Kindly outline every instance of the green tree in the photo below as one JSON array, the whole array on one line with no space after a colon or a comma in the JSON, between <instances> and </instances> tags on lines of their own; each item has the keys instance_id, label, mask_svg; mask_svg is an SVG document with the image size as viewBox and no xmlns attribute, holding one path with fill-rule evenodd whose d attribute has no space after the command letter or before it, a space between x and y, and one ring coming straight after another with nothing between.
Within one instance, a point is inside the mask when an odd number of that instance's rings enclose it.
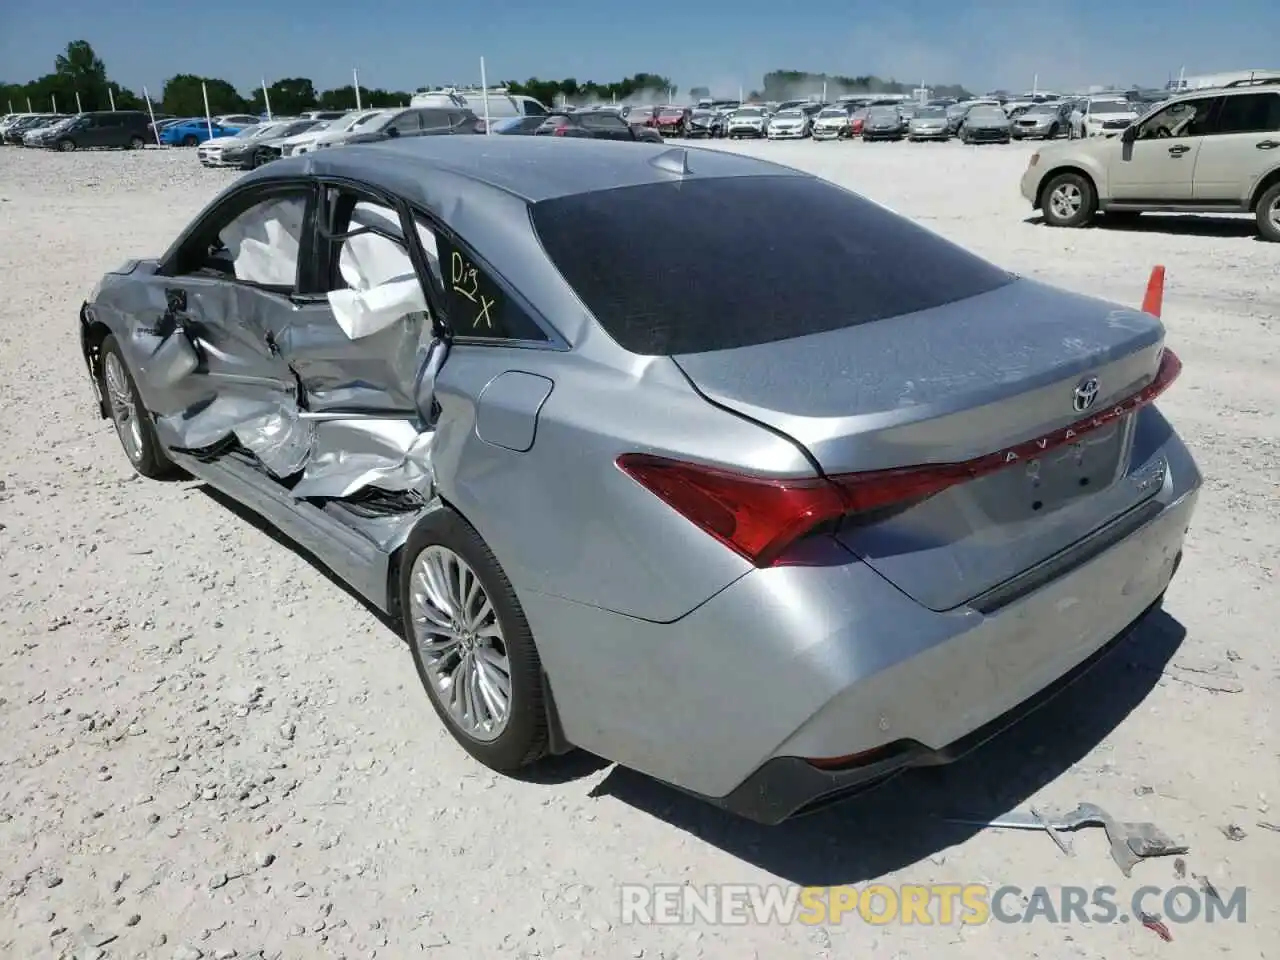
<instances>
[{"instance_id":1,"label":"green tree","mask_svg":"<svg viewBox=\"0 0 1280 960\"><path fill-rule=\"evenodd\" d=\"M62 81L58 86L69 96L67 105L64 109L75 109L77 93L83 110L89 111L109 108L109 99L107 95L107 77L105 63L97 55L87 40L76 40L68 44L64 52L55 58L55 75Z\"/></svg>"},{"instance_id":2,"label":"green tree","mask_svg":"<svg viewBox=\"0 0 1280 960\"><path fill-rule=\"evenodd\" d=\"M224 80L189 74L179 74L168 79L164 85L161 99L165 111L176 116L203 116L205 112L204 91L207 90L209 111L212 115L246 111L251 109L231 84Z\"/></svg>"},{"instance_id":3,"label":"green tree","mask_svg":"<svg viewBox=\"0 0 1280 960\"><path fill-rule=\"evenodd\" d=\"M316 109L318 104L318 96L312 81L307 78L285 78L270 84L267 89L272 114L290 117L306 111ZM250 111L261 113L266 111L262 88L256 88L247 99Z\"/></svg>"}]
</instances>

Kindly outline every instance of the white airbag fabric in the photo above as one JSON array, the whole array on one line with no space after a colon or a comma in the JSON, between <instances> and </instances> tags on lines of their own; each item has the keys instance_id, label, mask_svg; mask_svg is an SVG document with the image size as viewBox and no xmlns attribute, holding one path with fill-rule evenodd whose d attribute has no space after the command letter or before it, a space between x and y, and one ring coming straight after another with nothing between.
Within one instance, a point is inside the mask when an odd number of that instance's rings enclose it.
<instances>
[{"instance_id":1,"label":"white airbag fabric","mask_svg":"<svg viewBox=\"0 0 1280 960\"><path fill-rule=\"evenodd\" d=\"M429 310L426 298L407 251L398 243L376 233L365 233L346 238L339 255L339 272L350 288L328 292L327 297L337 323L349 338L358 339L372 335L393 325L407 314ZM355 228L375 225L399 234L399 223L377 209L360 203L353 212L351 226Z\"/></svg>"},{"instance_id":2,"label":"white airbag fabric","mask_svg":"<svg viewBox=\"0 0 1280 960\"><path fill-rule=\"evenodd\" d=\"M237 279L258 284L294 286L299 252L299 244L305 207L297 198L288 198L265 203L247 211L222 230L220 237L232 258Z\"/></svg>"}]
</instances>

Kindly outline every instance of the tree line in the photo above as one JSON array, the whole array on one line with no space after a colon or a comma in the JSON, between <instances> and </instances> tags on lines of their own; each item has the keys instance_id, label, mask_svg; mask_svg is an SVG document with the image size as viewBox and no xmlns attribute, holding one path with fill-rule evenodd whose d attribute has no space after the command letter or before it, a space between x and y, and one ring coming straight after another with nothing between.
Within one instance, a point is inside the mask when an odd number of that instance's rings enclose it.
<instances>
[{"instance_id":1,"label":"tree line","mask_svg":"<svg viewBox=\"0 0 1280 960\"><path fill-rule=\"evenodd\" d=\"M205 94L210 113L265 113L268 100L272 113L292 116L311 109L351 109L356 106L357 92L352 84L318 91L308 78L284 78L269 85L243 94L226 80L187 73L170 77L152 100L154 110L178 116L199 116L205 113ZM106 66L87 40L72 41L54 60L53 71L25 84L0 83L0 107L26 110L28 101L34 111L72 112L76 110L145 109L142 91L132 91L109 79ZM511 93L531 96L547 104L641 100L651 102L673 101L679 94L679 88L663 75L641 72L615 82L531 79L503 83ZM777 70L764 75L762 88L750 92L751 99L778 100L820 95L825 87L828 97L857 93L909 93L912 86L872 76L843 76L792 70ZM359 103L369 107L390 107L408 104L413 93L360 86ZM691 100L709 96L736 97L738 91L713 91L707 87L692 87L686 97ZM969 93L958 85L934 86L934 96L965 96Z\"/></svg>"}]
</instances>

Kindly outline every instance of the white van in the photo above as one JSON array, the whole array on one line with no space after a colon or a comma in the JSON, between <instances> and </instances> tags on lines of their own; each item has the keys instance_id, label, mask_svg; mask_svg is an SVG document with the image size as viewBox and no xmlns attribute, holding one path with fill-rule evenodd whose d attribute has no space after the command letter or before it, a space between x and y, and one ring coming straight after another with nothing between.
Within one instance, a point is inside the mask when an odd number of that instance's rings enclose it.
<instances>
[{"instance_id":1,"label":"white van","mask_svg":"<svg viewBox=\"0 0 1280 960\"><path fill-rule=\"evenodd\" d=\"M514 95L492 90L487 96L488 118L493 121L529 116L544 116L550 113L548 108L535 98L522 95ZM414 94L411 100L411 106L458 107L467 109L483 121L486 113L485 95L478 91L468 90L442 90Z\"/></svg>"}]
</instances>

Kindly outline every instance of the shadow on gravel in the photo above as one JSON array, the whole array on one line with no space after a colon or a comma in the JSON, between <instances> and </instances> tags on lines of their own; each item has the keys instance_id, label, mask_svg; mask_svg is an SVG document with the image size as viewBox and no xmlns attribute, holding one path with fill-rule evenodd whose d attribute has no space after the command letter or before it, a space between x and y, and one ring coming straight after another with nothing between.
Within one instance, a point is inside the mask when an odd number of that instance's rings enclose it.
<instances>
[{"instance_id":1,"label":"shadow on gravel","mask_svg":"<svg viewBox=\"0 0 1280 960\"><path fill-rule=\"evenodd\" d=\"M1035 712L972 753L949 766L911 770L869 792L774 827L755 825L631 770L615 767L593 793L612 796L792 883L811 887L864 883L910 865L974 835L981 828L945 823L943 816L986 820L1015 809L1082 759L1145 699L1185 636L1183 625L1159 609L1083 676ZM1085 791L1078 800L1092 800ZM1126 811L1113 811L1123 819Z\"/></svg>"},{"instance_id":2,"label":"shadow on gravel","mask_svg":"<svg viewBox=\"0 0 1280 960\"><path fill-rule=\"evenodd\" d=\"M864 794L773 827L757 825L632 770L615 765L592 791L592 796L610 796L788 881L807 887L862 883L901 869L974 835L980 828L942 822L948 816L987 820L1016 808L1083 759L1145 699L1185 637L1185 627L1162 610L1157 610L1096 664L1046 704L969 755L948 766L911 770ZM303 557L339 588L351 595L399 638L399 626L361 598L312 555L242 505L203 483L197 489L285 548ZM514 778L530 784L555 785L585 778L611 765L609 761L580 750L546 760Z\"/></svg>"},{"instance_id":3,"label":"shadow on gravel","mask_svg":"<svg viewBox=\"0 0 1280 960\"><path fill-rule=\"evenodd\" d=\"M1116 219L1103 214L1093 223L1092 228L1115 232L1142 234L1160 234L1176 236L1194 236L1224 238L1251 238L1259 242L1264 242L1259 234L1256 220L1251 216L1240 216L1234 217L1192 214L1167 214L1145 213L1135 217ZM1022 222L1044 226L1043 216L1038 214L1027 218Z\"/></svg>"},{"instance_id":4,"label":"shadow on gravel","mask_svg":"<svg viewBox=\"0 0 1280 960\"><path fill-rule=\"evenodd\" d=\"M338 577L313 554L272 526L260 515L211 486L200 482L197 488L221 507L233 513L251 526L291 552L301 557L333 584L354 599L398 638L402 636L400 625L377 608Z\"/></svg>"}]
</instances>

